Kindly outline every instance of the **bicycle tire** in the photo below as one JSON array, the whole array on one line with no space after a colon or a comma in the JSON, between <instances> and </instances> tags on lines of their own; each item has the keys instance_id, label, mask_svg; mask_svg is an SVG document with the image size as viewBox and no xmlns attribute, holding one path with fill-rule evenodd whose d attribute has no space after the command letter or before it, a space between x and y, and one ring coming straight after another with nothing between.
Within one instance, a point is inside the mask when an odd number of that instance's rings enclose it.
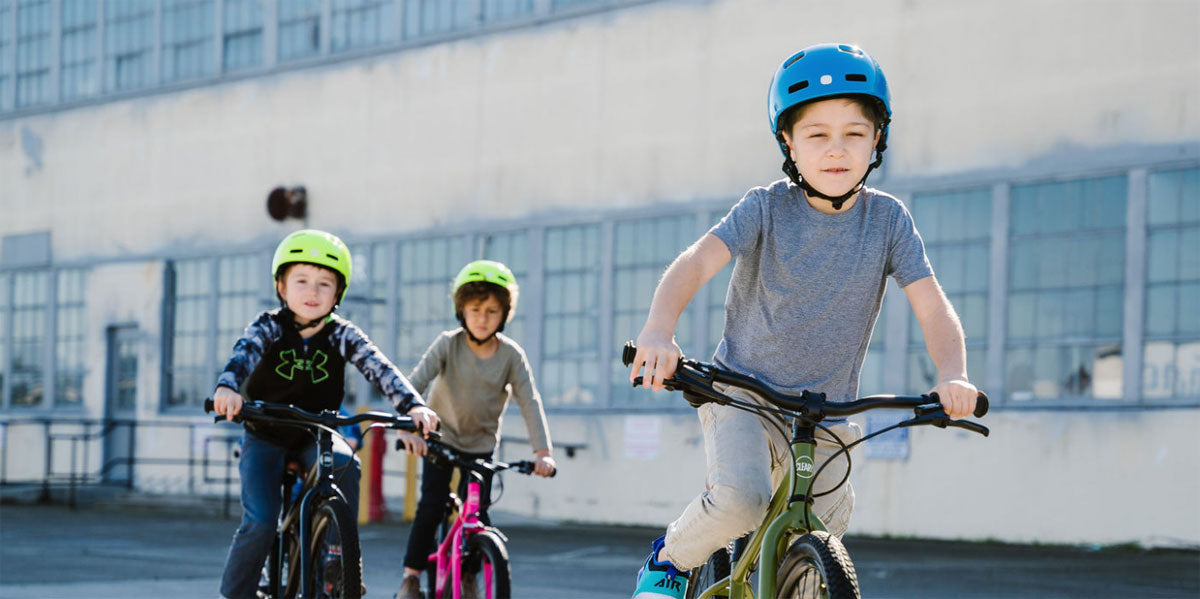
<instances>
[{"instance_id":1,"label":"bicycle tire","mask_svg":"<svg viewBox=\"0 0 1200 599\"><path fill-rule=\"evenodd\" d=\"M351 509L345 502L338 499L326 499L317 504L313 514L309 555L313 574L315 596L321 599L362 599L362 564L356 520Z\"/></svg>"},{"instance_id":2,"label":"bicycle tire","mask_svg":"<svg viewBox=\"0 0 1200 599\"><path fill-rule=\"evenodd\" d=\"M468 539L463 568L463 577L474 576L481 599L511 599L511 574L509 558L505 544L498 534L488 530L471 535Z\"/></svg>"},{"instance_id":3,"label":"bicycle tire","mask_svg":"<svg viewBox=\"0 0 1200 599\"><path fill-rule=\"evenodd\" d=\"M848 553L838 538L825 532L812 532L799 537L787 550L778 570L776 599L860 599L857 577Z\"/></svg>"},{"instance_id":4,"label":"bicycle tire","mask_svg":"<svg viewBox=\"0 0 1200 599\"><path fill-rule=\"evenodd\" d=\"M684 599L694 599L699 596L716 582L728 576L731 570L729 549L723 547L712 554L706 562L688 573L688 586ZM714 595L718 598L724 598L726 595Z\"/></svg>"}]
</instances>

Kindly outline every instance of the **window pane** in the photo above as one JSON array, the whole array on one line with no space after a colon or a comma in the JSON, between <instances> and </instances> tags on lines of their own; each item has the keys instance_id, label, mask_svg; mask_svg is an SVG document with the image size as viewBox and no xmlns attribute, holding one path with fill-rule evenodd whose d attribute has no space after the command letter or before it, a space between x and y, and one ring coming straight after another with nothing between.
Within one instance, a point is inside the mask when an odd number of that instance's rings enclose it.
<instances>
[{"instance_id":1,"label":"window pane","mask_svg":"<svg viewBox=\"0 0 1200 599\"><path fill-rule=\"evenodd\" d=\"M331 46L333 51L337 51L370 46L393 40L396 28L394 10L394 0L333 0L331 19Z\"/></svg>"},{"instance_id":2,"label":"window pane","mask_svg":"<svg viewBox=\"0 0 1200 599\"><path fill-rule=\"evenodd\" d=\"M548 405L594 405L598 400L599 365L604 364L598 356L599 280L601 260L599 228L593 224L548 229L546 233L545 278L546 291L543 342L542 391Z\"/></svg>"},{"instance_id":3,"label":"window pane","mask_svg":"<svg viewBox=\"0 0 1200 599\"><path fill-rule=\"evenodd\" d=\"M55 406L79 406L82 402L83 377L86 371L85 350L86 325L85 320L85 271L74 269L58 272L55 343Z\"/></svg>"},{"instance_id":4,"label":"window pane","mask_svg":"<svg viewBox=\"0 0 1200 599\"><path fill-rule=\"evenodd\" d=\"M51 6L49 0L19 0L16 6L16 69L15 73L16 95L15 106L20 107L40 104L47 101L49 92L51 28Z\"/></svg>"},{"instance_id":5,"label":"window pane","mask_svg":"<svg viewBox=\"0 0 1200 599\"><path fill-rule=\"evenodd\" d=\"M139 88L154 83L152 70L154 33L154 0L109 0L104 3L105 33L105 91L115 91Z\"/></svg>"},{"instance_id":6,"label":"window pane","mask_svg":"<svg viewBox=\"0 0 1200 599\"><path fill-rule=\"evenodd\" d=\"M9 302L10 292L9 277L4 274L0 274L0 393L4 387L4 382L8 376L7 367L8 369L7 355L8 347L3 332L9 330L9 322L8 318L9 310ZM3 12L0 12L0 22L3 22ZM7 407L0 403L0 408ZM0 6L4 3L0 0Z\"/></svg>"},{"instance_id":7,"label":"window pane","mask_svg":"<svg viewBox=\"0 0 1200 599\"><path fill-rule=\"evenodd\" d=\"M13 277L12 326L12 365L11 406L16 407L38 406L43 404L45 391L44 372L47 325L46 321L49 308L49 272L18 272Z\"/></svg>"},{"instance_id":8,"label":"window pane","mask_svg":"<svg viewBox=\"0 0 1200 599\"><path fill-rule=\"evenodd\" d=\"M171 377L171 386L164 408L199 405L211 392L217 374L210 371L210 357L208 349L208 337L215 324L212 320L210 308L212 297L212 262L208 260L189 260L175 263L175 306Z\"/></svg>"},{"instance_id":9,"label":"window pane","mask_svg":"<svg viewBox=\"0 0 1200 599\"><path fill-rule=\"evenodd\" d=\"M215 7L215 0L163 0L163 25L162 72L165 81L174 81L200 77L214 72L213 55Z\"/></svg>"},{"instance_id":10,"label":"window pane","mask_svg":"<svg viewBox=\"0 0 1200 599\"><path fill-rule=\"evenodd\" d=\"M62 100L66 100L93 95L99 92L98 66L98 4L92 0L63 0L61 21L62 33L60 53L61 57L60 92Z\"/></svg>"},{"instance_id":11,"label":"window pane","mask_svg":"<svg viewBox=\"0 0 1200 599\"><path fill-rule=\"evenodd\" d=\"M262 61L263 47L263 32L264 18L261 0L224 0L223 11L223 48L222 67L226 72L260 65Z\"/></svg>"},{"instance_id":12,"label":"window pane","mask_svg":"<svg viewBox=\"0 0 1200 599\"><path fill-rule=\"evenodd\" d=\"M441 332L458 327L450 295L453 278L461 267L468 262L467 246L460 236L406 241L399 245L398 295L397 300L399 330L397 334L398 347L394 361L402 372L410 372L418 363L425 351Z\"/></svg>"},{"instance_id":13,"label":"window pane","mask_svg":"<svg viewBox=\"0 0 1200 599\"><path fill-rule=\"evenodd\" d=\"M290 0L278 3L279 33L279 59L282 61L298 59L316 55L320 50L320 0Z\"/></svg>"},{"instance_id":14,"label":"window pane","mask_svg":"<svg viewBox=\"0 0 1200 599\"><path fill-rule=\"evenodd\" d=\"M614 338L619 344L629 339L635 339L646 319L657 283L666 267L695 239L695 217L690 214L617 222L614 227ZM629 369L622 364L614 351L610 356L603 356L610 366L613 398L618 402L635 402L644 405L647 400L656 403L669 403L672 397L648 397L634 389L628 383ZM694 315L699 308L688 307L680 317L675 330L676 339L686 355L695 355L702 350L693 338Z\"/></svg>"},{"instance_id":15,"label":"window pane","mask_svg":"<svg viewBox=\"0 0 1200 599\"><path fill-rule=\"evenodd\" d=\"M1014 400L1063 397L1121 397L1121 374L1119 346L1100 343L1119 342L1122 333L1124 265L1124 226L1127 189L1125 176L1110 177L1014 186L1011 197L1010 272L1008 359L1017 361L1006 366L1010 396Z\"/></svg>"}]
</instances>

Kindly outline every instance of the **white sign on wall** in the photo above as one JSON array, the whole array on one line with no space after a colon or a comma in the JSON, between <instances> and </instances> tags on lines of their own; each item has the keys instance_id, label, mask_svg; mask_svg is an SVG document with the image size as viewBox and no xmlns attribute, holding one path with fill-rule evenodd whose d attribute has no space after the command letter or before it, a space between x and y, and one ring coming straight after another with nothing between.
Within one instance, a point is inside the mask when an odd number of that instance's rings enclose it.
<instances>
[{"instance_id":1,"label":"white sign on wall","mask_svg":"<svg viewBox=\"0 0 1200 599\"><path fill-rule=\"evenodd\" d=\"M626 459L649 461L657 459L660 454L662 421L661 417L644 415L630 415L625 417L624 424L624 454Z\"/></svg>"}]
</instances>

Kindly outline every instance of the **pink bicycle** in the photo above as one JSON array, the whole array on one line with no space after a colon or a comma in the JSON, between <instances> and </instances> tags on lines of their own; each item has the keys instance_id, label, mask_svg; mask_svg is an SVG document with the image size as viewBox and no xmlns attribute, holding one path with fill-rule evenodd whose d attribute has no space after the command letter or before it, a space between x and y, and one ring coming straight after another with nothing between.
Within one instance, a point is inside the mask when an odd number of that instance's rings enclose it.
<instances>
[{"instance_id":1,"label":"pink bicycle","mask_svg":"<svg viewBox=\"0 0 1200 599\"><path fill-rule=\"evenodd\" d=\"M457 466L467 477L465 499L453 493L449 496L455 507L456 516L442 525L441 539L434 553L430 554L426 571L429 599L461 599L464 585L473 585L478 591L478 596L487 599L511 599L511 574L506 544L507 538L498 528L485 524L481 518L481 498L484 486L484 476L510 469L529 476L535 468L532 461L520 461L509 463L471 458L464 456L451 447L430 438L426 457L445 466Z\"/></svg>"}]
</instances>

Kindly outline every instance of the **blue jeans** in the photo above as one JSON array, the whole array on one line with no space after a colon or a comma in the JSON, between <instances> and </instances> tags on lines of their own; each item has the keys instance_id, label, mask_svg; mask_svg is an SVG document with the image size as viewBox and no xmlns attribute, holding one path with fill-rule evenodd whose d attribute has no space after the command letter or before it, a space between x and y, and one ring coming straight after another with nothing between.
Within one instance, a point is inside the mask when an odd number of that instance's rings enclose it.
<instances>
[{"instance_id":1,"label":"blue jeans","mask_svg":"<svg viewBox=\"0 0 1200 599\"><path fill-rule=\"evenodd\" d=\"M245 432L243 436L239 469L241 484L242 521L233 538L219 591L226 599L255 599L262 570L274 539L282 504L281 486L289 452L284 448ZM357 518L361 463L342 439L334 437L334 479ZM317 455L317 447L314 443L292 458L298 460L306 471L314 465Z\"/></svg>"}]
</instances>

